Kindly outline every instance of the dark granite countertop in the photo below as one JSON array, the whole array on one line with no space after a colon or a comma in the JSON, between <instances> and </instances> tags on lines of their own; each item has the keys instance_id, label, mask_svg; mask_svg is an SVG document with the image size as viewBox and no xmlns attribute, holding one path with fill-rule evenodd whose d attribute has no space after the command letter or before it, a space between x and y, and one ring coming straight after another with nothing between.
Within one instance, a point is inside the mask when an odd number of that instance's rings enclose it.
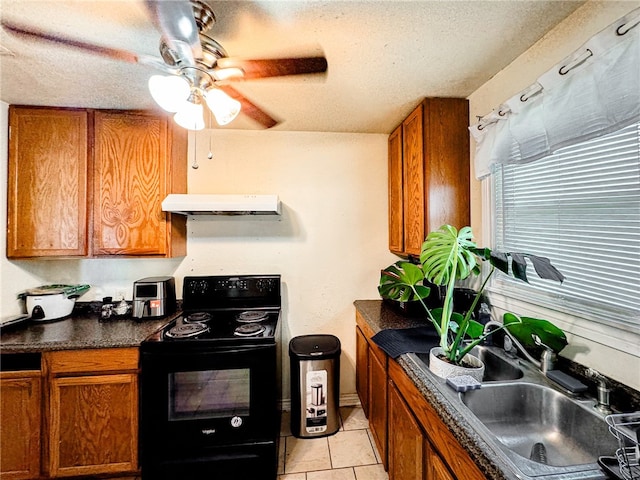
<instances>
[{"instance_id":1,"label":"dark granite countertop","mask_svg":"<svg viewBox=\"0 0 640 480\"><path fill-rule=\"evenodd\" d=\"M64 319L48 322L39 322L31 321L2 330L0 334L0 350L3 354L12 353L25 353L58 350L129 347L138 347L144 339L168 323L176 314L158 319L136 320L126 317L121 318L115 317L103 320L93 308L74 308L72 316Z\"/></svg>"}]
</instances>

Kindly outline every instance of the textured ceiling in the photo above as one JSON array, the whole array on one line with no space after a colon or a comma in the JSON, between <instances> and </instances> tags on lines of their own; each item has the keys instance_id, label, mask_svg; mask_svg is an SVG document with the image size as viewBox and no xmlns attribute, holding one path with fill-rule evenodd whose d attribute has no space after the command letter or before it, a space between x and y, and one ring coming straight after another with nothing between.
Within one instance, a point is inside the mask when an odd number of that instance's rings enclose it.
<instances>
[{"instance_id":1,"label":"textured ceiling","mask_svg":"<svg viewBox=\"0 0 640 480\"><path fill-rule=\"evenodd\" d=\"M327 78L299 77L237 82L233 86L281 121L278 130L389 133L424 96L466 97L512 61L558 23L582 4L584 0L436 1L210 1L218 21L210 33L233 57L264 58L325 52L329 66ZM11 104L74 106L101 108L155 108L146 86L148 77L156 72L147 67L104 59L56 45L45 44L10 36L3 30L0 34L0 45L10 50L11 54L0 53L0 99ZM158 55L159 34L150 21L143 0L123 1L56 0L52 1L0 0L0 12L3 18L99 44L148 55ZM258 128L252 121L241 116L225 128L252 129Z\"/></svg>"}]
</instances>

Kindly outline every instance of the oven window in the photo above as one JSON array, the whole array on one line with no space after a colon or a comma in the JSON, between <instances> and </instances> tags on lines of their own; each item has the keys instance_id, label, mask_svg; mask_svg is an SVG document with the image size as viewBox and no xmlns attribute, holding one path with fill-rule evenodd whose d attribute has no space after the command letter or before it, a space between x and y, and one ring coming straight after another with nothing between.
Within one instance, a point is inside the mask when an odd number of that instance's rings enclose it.
<instances>
[{"instance_id":1,"label":"oven window","mask_svg":"<svg viewBox=\"0 0 640 480\"><path fill-rule=\"evenodd\" d=\"M170 385L169 394L169 420L179 420L216 418L236 416L247 416L250 412L250 369L240 369L213 370L199 371L177 372L169 374Z\"/></svg>"}]
</instances>

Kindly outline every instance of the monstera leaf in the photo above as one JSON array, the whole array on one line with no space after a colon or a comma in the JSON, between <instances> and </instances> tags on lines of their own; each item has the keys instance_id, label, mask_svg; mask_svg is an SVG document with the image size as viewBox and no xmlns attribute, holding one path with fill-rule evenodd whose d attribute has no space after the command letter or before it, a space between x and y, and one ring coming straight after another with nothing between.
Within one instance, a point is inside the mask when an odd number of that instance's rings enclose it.
<instances>
[{"instance_id":1,"label":"monstera leaf","mask_svg":"<svg viewBox=\"0 0 640 480\"><path fill-rule=\"evenodd\" d=\"M548 258L527 253L515 252L501 252L485 248L472 248L473 252L484 260L489 261L491 265L506 274L528 283L527 272L527 263L526 258L530 260L538 276L543 279L552 280L562 283L566 277L554 266ZM511 257L511 262L508 261Z\"/></svg>"},{"instance_id":2,"label":"monstera leaf","mask_svg":"<svg viewBox=\"0 0 640 480\"><path fill-rule=\"evenodd\" d=\"M558 353L568 344L564 332L550 322L546 320L527 317L520 317L512 313L505 313L503 317L503 322L509 332L515 336L524 347L535 347L541 344L545 345Z\"/></svg>"},{"instance_id":3,"label":"monstera leaf","mask_svg":"<svg viewBox=\"0 0 640 480\"><path fill-rule=\"evenodd\" d=\"M420 259L426 279L437 285L445 285L450 283L452 275L456 281L467 278L471 273L475 273L478 263L475 251L476 245L472 239L473 235L470 227L465 227L458 231L450 225L444 225L438 230L429 233L422 247Z\"/></svg>"},{"instance_id":4,"label":"monstera leaf","mask_svg":"<svg viewBox=\"0 0 640 480\"><path fill-rule=\"evenodd\" d=\"M424 279L424 273L420 267L409 262L397 262L382 270L378 290L382 298L386 298L403 302L421 299L428 297L431 289L421 284Z\"/></svg>"}]
</instances>

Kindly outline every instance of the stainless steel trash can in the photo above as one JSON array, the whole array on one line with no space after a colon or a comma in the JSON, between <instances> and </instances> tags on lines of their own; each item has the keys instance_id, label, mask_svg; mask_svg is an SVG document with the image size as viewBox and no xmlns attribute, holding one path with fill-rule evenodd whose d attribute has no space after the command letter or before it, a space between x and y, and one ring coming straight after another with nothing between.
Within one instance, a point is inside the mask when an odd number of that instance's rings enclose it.
<instances>
[{"instance_id":1,"label":"stainless steel trash can","mask_svg":"<svg viewBox=\"0 0 640 480\"><path fill-rule=\"evenodd\" d=\"M333 335L319 334L294 337L289 344L290 367L291 377L291 430L293 435L299 438L314 438L335 434L339 429L339 403L340 361L341 347L339 339Z\"/></svg>"}]
</instances>

